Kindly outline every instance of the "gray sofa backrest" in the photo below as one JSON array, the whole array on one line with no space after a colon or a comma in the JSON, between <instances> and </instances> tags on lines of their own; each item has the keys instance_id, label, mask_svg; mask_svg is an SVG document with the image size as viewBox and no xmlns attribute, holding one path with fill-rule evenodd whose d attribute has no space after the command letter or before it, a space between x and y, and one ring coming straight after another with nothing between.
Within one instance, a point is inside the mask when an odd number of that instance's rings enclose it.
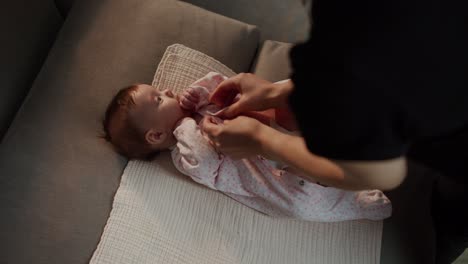
<instances>
[{"instance_id":1,"label":"gray sofa backrest","mask_svg":"<svg viewBox=\"0 0 468 264\"><path fill-rule=\"evenodd\" d=\"M63 22L63 18L58 11L53 0L30 1L26 0L16 0L14 1L3 1L0 10L0 56L1 60L0 71L0 142L21 104L24 98L27 94L48 53Z\"/></svg>"}]
</instances>

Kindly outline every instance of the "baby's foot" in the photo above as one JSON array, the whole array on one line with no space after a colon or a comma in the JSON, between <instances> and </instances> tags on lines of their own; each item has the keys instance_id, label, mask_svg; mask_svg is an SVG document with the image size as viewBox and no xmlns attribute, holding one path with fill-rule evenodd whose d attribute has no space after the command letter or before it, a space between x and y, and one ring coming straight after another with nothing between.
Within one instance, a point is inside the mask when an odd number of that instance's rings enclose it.
<instances>
[{"instance_id":1,"label":"baby's foot","mask_svg":"<svg viewBox=\"0 0 468 264\"><path fill-rule=\"evenodd\" d=\"M356 200L357 204L361 209L363 213L365 218L373 220L380 220L391 216L392 209L390 200L386 197L382 191L378 190L366 190L357 192L356 196Z\"/></svg>"}]
</instances>

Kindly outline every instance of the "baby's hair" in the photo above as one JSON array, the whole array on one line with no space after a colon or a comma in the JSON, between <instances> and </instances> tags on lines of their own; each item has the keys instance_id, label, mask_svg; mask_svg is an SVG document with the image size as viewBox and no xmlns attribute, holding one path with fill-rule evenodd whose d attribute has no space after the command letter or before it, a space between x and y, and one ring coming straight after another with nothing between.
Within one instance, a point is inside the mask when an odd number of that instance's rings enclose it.
<instances>
[{"instance_id":1,"label":"baby's hair","mask_svg":"<svg viewBox=\"0 0 468 264\"><path fill-rule=\"evenodd\" d=\"M140 130L129 116L129 111L136 105L132 95L138 90L138 84L133 84L118 91L118 93L113 97L106 110L104 118L102 123L104 132L103 138L107 141L111 143L117 152L130 159L151 160L160 152L154 151L145 140L144 131ZM117 127L116 129L112 129L112 127Z\"/></svg>"}]
</instances>

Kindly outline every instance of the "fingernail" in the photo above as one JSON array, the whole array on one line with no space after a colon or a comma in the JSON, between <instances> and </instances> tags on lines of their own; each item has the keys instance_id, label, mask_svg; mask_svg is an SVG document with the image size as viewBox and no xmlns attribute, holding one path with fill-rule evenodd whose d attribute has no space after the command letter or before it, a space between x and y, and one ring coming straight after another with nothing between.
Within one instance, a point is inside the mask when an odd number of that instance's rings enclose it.
<instances>
[{"instance_id":1,"label":"fingernail","mask_svg":"<svg viewBox=\"0 0 468 264\"><path fill-rule=\"evenodd\" d=\"M207 114L209 114L211 116L217 116L218 115L220 111L215 112L214 113L212 112L207 112Z\"/></svg>"},{"instance_id":2,"label":"fingernail","mask_svg":"<svg viewBox=\"0 0 468 264\"><path fill-rule=\"evenodd\" d=\"M217 125L218 124L217 120L213 117L210 117L210 122Z\"/></svg>"},{"instance_id":3,"label":"fingernail","mask_svg":"<svg viewBox=\"0 0 468 264\"><path fill-rule=\"evenodd\" d=\"M214 116L219 116L223 115L227 108L226 106L225 108L223 108L220 110L214 113Z\"/></svg>"}]
</instances>

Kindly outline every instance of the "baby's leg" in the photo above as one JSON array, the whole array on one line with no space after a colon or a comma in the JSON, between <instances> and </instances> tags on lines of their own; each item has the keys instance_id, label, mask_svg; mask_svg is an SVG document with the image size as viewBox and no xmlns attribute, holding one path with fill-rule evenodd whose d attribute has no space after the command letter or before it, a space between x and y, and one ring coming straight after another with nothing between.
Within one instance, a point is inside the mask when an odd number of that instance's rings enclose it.
<instances>
[{"instance_id":1,"label":"baby's leg","mask_svg":"<svg viewBox=\"0 0 468 264\"><path fill-rule=\"evenodd\" d=\"M288 166L284 168L284 171L286 171L290 173L298 176L303 178L308 181L312 182L324 187L326 187L328 186L324 185L317 181L311 180L309 176L304 173L293 167Z\"/></svg>"},{"instance_id":2,"label":"baby's leg","mask_svg":"<svg viewBox=\"0 0 468 264\"><path fill-rule=\"evenodd\" d=\"M377 220L382 220L391 216L392 207L390 202L386 196L381 191L377 190L354 192L341 190L330 187L321 187L316 185L314 191L320 190L322 194L322 198L320 203L314 204L312 209L308 212L302 208L302 214L304 218L310 217L310 220L327 221L341 221L362 219ZM311 207L306 205L305 208L306 209Z\"/></svg>"}]
</instances>

